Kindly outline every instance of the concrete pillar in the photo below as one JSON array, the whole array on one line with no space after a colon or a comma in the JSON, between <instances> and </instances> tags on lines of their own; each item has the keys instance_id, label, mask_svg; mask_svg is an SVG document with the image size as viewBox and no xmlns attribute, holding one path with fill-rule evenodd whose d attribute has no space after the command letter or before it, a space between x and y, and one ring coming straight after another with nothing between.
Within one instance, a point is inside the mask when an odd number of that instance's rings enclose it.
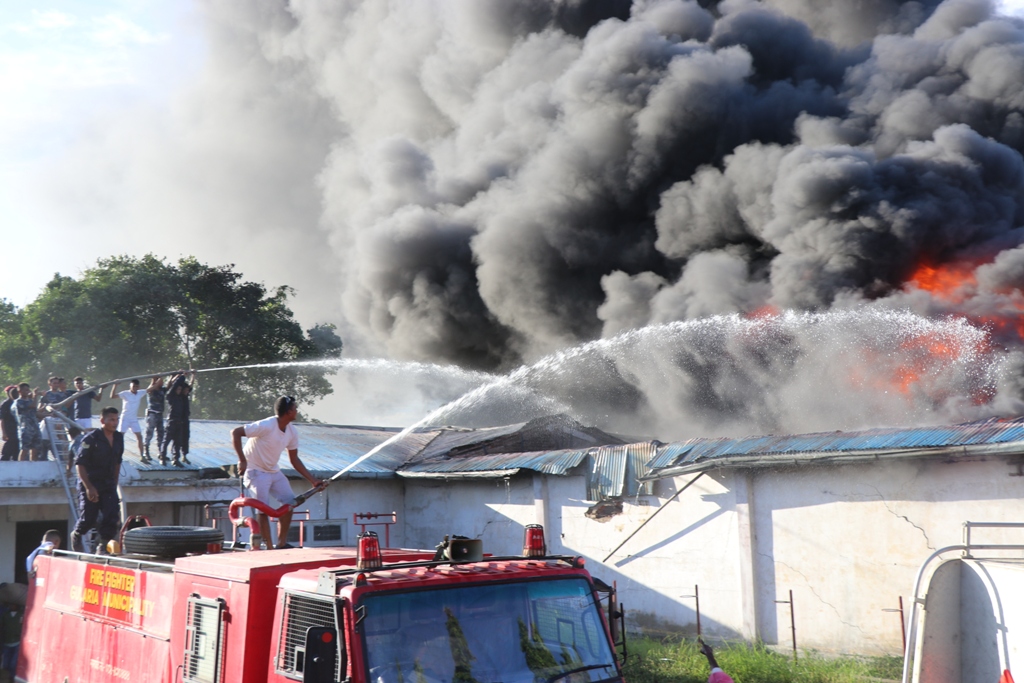
<instances>
[{"instance_id":1,"label":"concrete pillar","mask_svg":"<svg viewBox=\"0 0 1024 683\"><path fill-rule=\"evenodd\" d=\"M735 498L738 549L740 561L740 596L741 612L740 619L742 636L749 641L755 641L758 636L757 595L755 565L757 554L757 538L754 524L755 514L753 477L749 470L738 470L733 473L733 490Z\"/></svg>"},{"instance_id":2,"label":"concrete pillar","mask_svg":"<svg viewBox=\"0 0 1024 683\"><path fill-rule=\"evenodd\" d=\"M560 541L551 533L552 531L548 517L548 500L549 494L548 487L547 476L538 472L534 472L532 476L533 493L535 504L535 523L540 524L545 528L545 536L549 553L560 552L555 549L555 543Z\"/></svg>"}]
</instances>

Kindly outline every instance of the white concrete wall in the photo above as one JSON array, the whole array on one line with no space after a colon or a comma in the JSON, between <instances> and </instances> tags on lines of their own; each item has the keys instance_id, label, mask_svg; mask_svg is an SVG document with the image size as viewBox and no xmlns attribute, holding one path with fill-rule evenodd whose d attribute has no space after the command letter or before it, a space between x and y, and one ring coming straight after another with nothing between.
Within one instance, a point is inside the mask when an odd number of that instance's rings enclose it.
<instances>
[{"instance_id":1,"label":"white concrete wall","mask_svg":"<svg viewBox=\"0 0 1024 683\"><path fill-rule=\"evenodd\" d=\"M398 512L399 523L390 530L392 547L434 547L446 533L484 539L485 552L497 555L520 554L525 524L544 523L551 553L584 555L592 573L610 583L616 581L632 630L696 632L694 586L699 586L702 628L705 635L764 641L787 650L791 643L789 605L775 603L793 593L798 648L862 654L899 654L902 648L899 615L884 610L897 609L900 595L909 614L909 596L918 566L936 547L960 543L962 521L1024 521L1024 480L1006 460L946 463L937 460L883 461L853 465L708 473L673 500L693 475L656 482L655 495L624 502L623 512L605 521L588 519L584 476L556 477L523 473L506 480L343 479L306 503L314 519L346 519L354 539L353 512ZM132 482L125 491L130 514L146 514L157 523L170 523L175 504L230 499L238 494L230 480L205 480L164 487L158 482ZM67 505L62 489L34 487L4 489L5 516L0 518L0 547L13 547L12 507L22 516L36 505ZM1024 532L979 529L975 542L1024 542ZM605 562L605 557L635 531L635 535ZM304 481L293 481L296 493L306 489ZM371 527L384 537L383 527Z\"/></svg>"},{"instance_id":2,"label":"white concrete wall","mask_svg":"<svg viewBox=\"0 0 1024 683\"><path fill-rule=\"evenodd\" d=\"M398 523L390 527L390 545L395 548L406 545L406 531L402 522L404 501L403 483L396 479L340 479L330 484L327 490L310 498L299 510L309 509L311 519L345 519L348 529L347 538L354 540L360 529L353 522L355 513L398 513ZM300 479L291 481L293 491L297 494L309 489L308 482ZM366 526L367 530L377 532L382 546L385 542L386 532L385 526ZM382 522L383 517L373 521Z\"/></svg>"},{"instance_id":3,"label":"white concrete wall","mask_svg":"<svg viewBox=\"0 0 1024 683\"><path fill-rule=\"evenodd\" d=\"M793 594L798 649L866 654L901 654L902 644L900 618L896 611L901 595L909 615L910 594L919 564L937 547L960 543L963 521L1019 521L1024 519L1024 477L1009 476L1017 469L1001 459L952 463L921 460L753 471L732 470L704 475L675 500L668 501L692 476L658 482L653 496L625 502L623 513L603 522L587 518L584 477L517 477L509 481L449 482L406 480L405 527L409 544L432 546L444 532L483 538L486 553L519 553L525 523L545 522L550 552L584 555L591 573L608 582L616 581L633 630L696 632L694 585L699 587L702 629L706 635L753 640L759 638L784 650L791 646L790 605L775 603ZM975 542L1024 542L1024 531L976 530ZM664 506L663 510L605 563L603 558Z\"/></svg>"},{"instance_id":4,"label":"white concrete wall","mask_svg":"<svg viewBox=\"0 0 1024 683\"><path fill-rule=\"evenodd\" d=\"M484 539L484 552L494 555L521 555L524 525L539 522L532 478L528 476L508 479L491 479L471 481L446 481L415 479L405 479L405 499L403 521L406 543L409 547L434 548L446 534Z\"/></svg>"}]
</instances>

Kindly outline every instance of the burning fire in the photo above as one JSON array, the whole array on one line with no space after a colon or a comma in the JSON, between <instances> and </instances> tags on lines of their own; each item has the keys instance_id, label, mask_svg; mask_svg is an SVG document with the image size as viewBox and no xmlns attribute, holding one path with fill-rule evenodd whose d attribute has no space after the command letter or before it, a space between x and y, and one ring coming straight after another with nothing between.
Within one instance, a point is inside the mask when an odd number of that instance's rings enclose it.
<instances>
[{"instance_id":1,"label":"burning fire","mask_svg":"<svg viewBox=\"0 0 1024 683\"><path fill-rule=\"evenodd\" d=\"M779 308L771 304L766 304L747 312L746 317L753 320L772 318L780 316L781 312Z\"/></svg>"},{"instance_id":2,"label":"burning fire","mask_svg":"<svg viewBox=\"0 0 1024 683\"><path fill-rule=\"evenodd\" d=\"M976 269L990 261L969 260L936 265L922 263L909 278L904 289L916 289L928 292L936 299L949 304L962 305L978 292ZM1024 293L1019 289L1014 288L1006 291L993 292L999 309L984 313L959 313L958 315L978 326L987 329L999 337L1016 336L1015 342L1024 340Z\"/></svg>"},{"instance_id":3,"label":"burning fire","mask_svg":"<svg viewBox=\"0 0 1024 683\"><path fill-rule=\"evenodd\" d=\"M964 312L963 308L978 292L977 268L986 262L976 260L967 260L940 264L922 262L908 279L904 287L905 291L918 290L928 292L935 300L960 310L953 312L953 316L968 321L974 326L1003 337L1009 334L1024 340L1024 295L1018 290L999 294L999 310L983 315ZM890 369L886 388L907 396L920 392L937 400L947 399L938 388L943 383L933 381L948 368L961 363L966 364L993 351L989 334L973 341L953 336L938 336L914 333L907 337L899 346L899 352L894 359L871 358L874 354L868 353L870 364L883 363L887 360L895 360L896 365ZM976 405L984 405L993 399L993 389L986 378L977 377L968 391L971 401ZM853 377L855 384L859 378Z\"/></svg>"},{"instance_id":4,"label":"burning fire","mask_svg":"<svg viewBox=\"0 0 1024 683\"><path fill-rule=\"evenodd\" d=\"M912 275L908 281L908 286L929 292L935 297L953 303L963 303L976 288L977 283L975 271L980 263L968 262L959 262L934 266L928 263L922 263Z\"/></svg>"}]
</instances>

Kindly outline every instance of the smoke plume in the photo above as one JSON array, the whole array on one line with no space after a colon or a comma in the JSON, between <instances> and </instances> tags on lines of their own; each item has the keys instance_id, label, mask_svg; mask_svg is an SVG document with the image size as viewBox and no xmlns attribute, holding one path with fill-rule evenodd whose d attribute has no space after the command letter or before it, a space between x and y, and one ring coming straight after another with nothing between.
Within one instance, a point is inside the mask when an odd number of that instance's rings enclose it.
<instances>
[{"instance_id":1,"label":"smoke plume","mask_svg":"<svg viewBox=\"0 0 1024 683\"><path fill-rule=\"evenodd\" d=\"M1017 322L1024 298L1024 23L1000 15L988 0L821 2L817 0L423 0L391 2L265 2L206 5L205 22L211 49L205 73L164 125L193 144L143 147L205 191L212 177L220 204L251 207L214 228L204 216L189 216L191 234L255 236L303 269L328 307L340 304L349 343L400 358L503 371L584 342L715 317L722 329L642 367L618 358L608 381L642 419L637 425L680 433L856 426L884 420L925 422L1019 410L1020 388L1008 368L1021 367ZM927 319L987 330L956 347L968 355L933 354L938 367L926 398L895 414L887 402L821 401L813 370L826 368L873 392L880 370L850 379L863 362L843 366L844 350L829 360L808 330L848 331L879 357L896 352L917 377L927 373L885 316L896 310L917 313L915 330L942 337L948 328L927 329ZM762 325L781 312L792 317L762 350L751 350L742 320ZM667 415L656 399L658 378L680 383L665 396L684 396ZM914 394L897 375L899 363L889 363L886 392ZM219 182L227 167L243 170L241 178ZM771 386L793 388L770 399Z\"/></svg>"}]
</instances>

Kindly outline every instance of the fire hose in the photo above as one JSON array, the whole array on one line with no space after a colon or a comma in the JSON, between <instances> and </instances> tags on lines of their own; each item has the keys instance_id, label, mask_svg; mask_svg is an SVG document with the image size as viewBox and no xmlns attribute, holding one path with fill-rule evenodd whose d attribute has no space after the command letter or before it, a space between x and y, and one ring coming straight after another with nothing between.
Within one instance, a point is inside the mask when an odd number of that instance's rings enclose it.
<instances>
[{"instance_id":1,"label":"fire hose","mask_svg":"<svg viewBox=\"0 0 1024 683\"><path fill-rule=\"evenodd\" d=\"M294 503L282 505L276 509L257 499L240 496L232 501L229 506L228 517L231 523L236 527L247 526L253 536L262 536L258 520L251 516L240 516L241 508L250 507L273 518L278 518L285 514L293 511L314 495L326 488L328 482L324 482L296 496Z\"/></svg>"}]
</instances>

